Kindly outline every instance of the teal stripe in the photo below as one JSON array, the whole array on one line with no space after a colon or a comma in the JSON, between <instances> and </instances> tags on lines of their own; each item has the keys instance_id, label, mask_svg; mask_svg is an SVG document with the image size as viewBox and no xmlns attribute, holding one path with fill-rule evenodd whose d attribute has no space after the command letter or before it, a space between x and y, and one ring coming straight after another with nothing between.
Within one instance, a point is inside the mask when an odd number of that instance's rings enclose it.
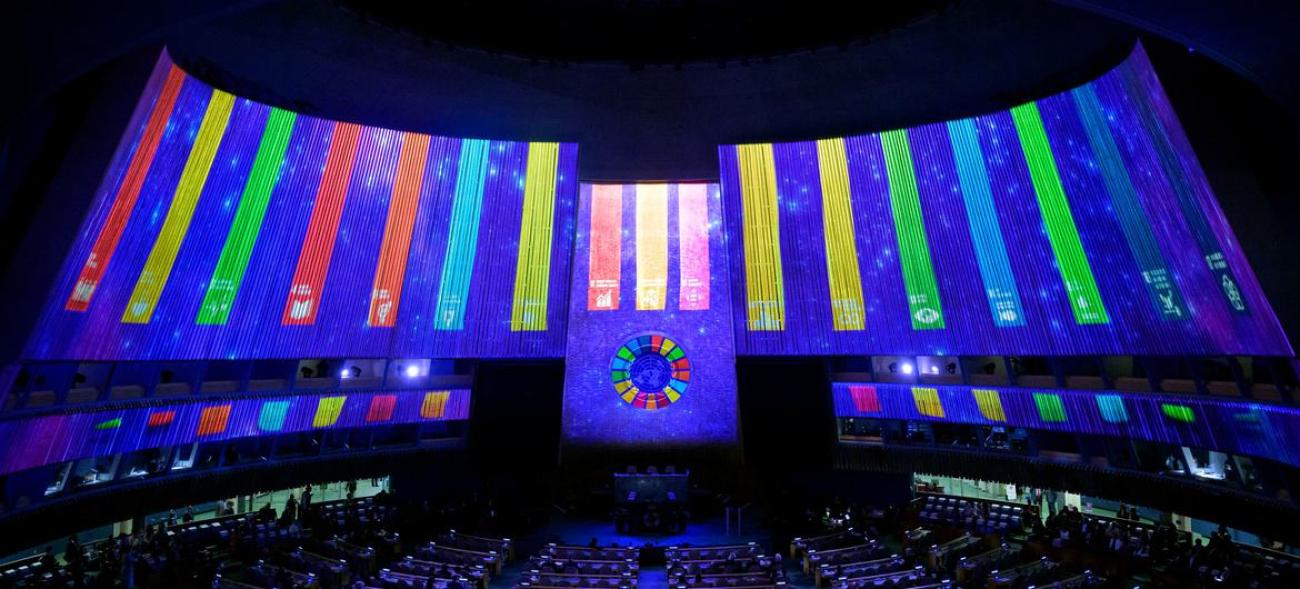
<instances>
[{"instance_id":1,"label":"teal stripe","mask_svg":"<svg viewBox=\"0 0 1300 589\"><path fill-rule=\"evenodd\" d=\"M947 125L954 152L961 191L977 257L978 264L995 325L999 327L1021 326L1025 324L1024 313L1011 267L993 198L974 119L950 121Z\"/></svg>"},{"instance_id":2,"label":"teal stripe","mask_svg":"<svg viewBox=\"0 0 1300 589\"><path fill-rule=\"evenodd\" d=\"M212 275L196 320L196 324L225 325L247 268L254 244L259 234L273 188L278 180L289 140L297 115L290 111L273 108L268 119L246 184L216 267Z\"/></svg>"},{"instance_id":3,"label":"teal stripe","mask_svg":"<svg viewBox=\"0 0 1300 589\"><path fill-rule=\"evenodd\" d=\"M463 330L465 313L477 247L485 183L488 167L489 141L468 139L463 141L457 170L458 174L453 199L448 242L442 268L435 316L435 330Z\"/></svg>"},{"instance_id":4,"label":"teal stripe","mask_svg":"<svg viewBox=\"0 0 1300 589\"><path fill-rule=\"evenodd\" d=\"M276 432L281 430L285 422L290 404L288 401L269 401L264 403L259 414L258 423L259 430L267 432Z\"/></svg>"},{"instance_id":5,"label":"teal stripe","mask_svg":"<svg viewBox=\"0 0 1300 589\"><path fill-rule=\"evenodd\" d=\"M1216 234L1210 224L1199 202L1176 149L1149 102L1150 98L1145 87L1132 67L1121 66L1129 92L1135 98L1136 110L1147 134L1153 143L1153 150L1201 252L1202 258L1213 273L1224 297L1234 312L1240 314L1249 314L1237 280Z\"/></svg>"},{"instance_id":6,"label":"teal stripe","mask_svg":"<svg viewBox=\"0 0 1300 589\"><path fill-rule=\"evenodd\" d=\"M1080 87L1072 92L1074 100L1117 216L1129 247L1138 265L1156 311L1166 320L1182 320L1190 318L1185 303L1162 254L1110 130L1102 106L1090 84Z\"/></svg>"},{"instance_id":7,"label":"teal stripe","mask_svg":"<svg viewBox=\"0 0 1300 589\"><path fill-rule=\"evenodd\" d=\"M904 129L880 133L890 192L890 199L905 287L907 293L912 326L913 330L943 329L945 325L939 293L931 259L907 133Z\"/></svg>"}]
</instances>

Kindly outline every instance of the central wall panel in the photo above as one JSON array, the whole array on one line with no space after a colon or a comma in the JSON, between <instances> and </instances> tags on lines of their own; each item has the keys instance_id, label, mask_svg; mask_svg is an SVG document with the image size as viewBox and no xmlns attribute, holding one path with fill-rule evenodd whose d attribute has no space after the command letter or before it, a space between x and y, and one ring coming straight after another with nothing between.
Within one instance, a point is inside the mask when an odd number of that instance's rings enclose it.
<instances>
[{"instance_id":1,"label":"central wall panel","mask_svg":"<svg viewBox=\"0 0 1300 589\"><path fill-rule=\"evenodd\" d=\"M735 359L731 321L729 276L722 230L721 201L717 184L583 184L580 193L570 304L563 420L565 447L624 447L667 448L733 444L737 439Z\"/></svg>"}]
</instances>

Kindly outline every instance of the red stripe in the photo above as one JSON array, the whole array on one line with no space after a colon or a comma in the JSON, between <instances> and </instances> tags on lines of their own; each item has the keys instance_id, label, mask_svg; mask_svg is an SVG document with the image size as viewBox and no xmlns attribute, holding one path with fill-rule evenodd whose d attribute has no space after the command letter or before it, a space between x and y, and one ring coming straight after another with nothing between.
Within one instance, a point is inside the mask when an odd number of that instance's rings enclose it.
<instances>
[{"instance_id":1,"label":"red stripe","mask_svg":"<svg viewBox=\"0 0 1300 589\"><path fill-rule=\"evenodd\" d=\"M403 133L404 137L390 201L381 249L371 295L368 325L372 327L390 327L394 325L398 309L412 234L430 142L430 136L416 133Z\"/></svg>"},{"instance_id":2,"label":"red stripe","mask_svg":"<svg viewBox=\"0 0 1300 589\"><path fill-rule=\"evenodd\" d=\"M343 208L349 186L362 126L350 123L337 123L333 130L330 145L306 234L300 253L282 318L282 325L312 325L316 318L321 294L328 271Z\"/></svg>"},{"instance_id":3,"label":"red stripe","mask_svg":"<svg viewBox=\"0 0 1300 589\"><path fill-rule=\"evenodd\" d=\"M877 413L881 411L881 406L875 386L865 385L849 385L849 391L856 410L861 413Z\"/></svg>"},{"instance_id":4,"label":"red stripe","mask_svg":"<svg viewBox=\"0 0 1300 589\"><path fill-rule=\"evenodd\" d=\"M619 306L621 270L622 185L596 184L592 188L590 231L590 255L587 310L617 310Z\"/></svg>"},{"instance_id":5,"label":"red stripe","mask_svg":"<svg viewBox=\"0 0 1300 589\"><path fill-rule=\"evenodd\" d=\"M396 403L396 395L377 395L372 398L365 421L368 423L390 421L393 415Z\"/></svg>"},{"instance_id":6,"label":"red stripe","mask_svg":"<svg viewBox=\"0 0 1300 589\"><path fill-rule=\"evenodd\" d=\"M65 304L65 310L81 312L86 311L95 290L105 272L132 213L162 138L186 76L176 65L172 64L160 93L148 118L143 136L131 160L107 217L97 236L76 283Z\"/></svg>"},{"instance_id":7,"label":"red stripe","mask_svg":"<svg viewBox=\"0 0 1300 589\"><path fill-rule=\"evenodd\" d=\"M159 427L171 424L174 420L175 414L175 410L165 410L151 413L148 418L147 425L149 427Z\"/></svg>"}]
</instances>

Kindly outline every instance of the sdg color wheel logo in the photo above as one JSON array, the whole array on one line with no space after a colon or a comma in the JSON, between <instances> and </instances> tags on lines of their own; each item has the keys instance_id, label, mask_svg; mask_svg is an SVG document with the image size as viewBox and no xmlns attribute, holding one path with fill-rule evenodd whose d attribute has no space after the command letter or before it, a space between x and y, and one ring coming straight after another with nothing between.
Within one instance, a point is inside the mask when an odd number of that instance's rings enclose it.
<instances>
[{"instance_id":1,"label":"sdg color wheel logo","mask_svg":"<svg viewBox=\"0 0 1300 589\"><path fill-rule=\"evenodd\" d=\"M690 361L682 347L673 340L661 334L648 334L635 337L620 346L611 360L611 379L615 389L623 401L637 408L649 410L662 409L677 401L686 390L690 379Z\"/></svg>"}]
</instances>

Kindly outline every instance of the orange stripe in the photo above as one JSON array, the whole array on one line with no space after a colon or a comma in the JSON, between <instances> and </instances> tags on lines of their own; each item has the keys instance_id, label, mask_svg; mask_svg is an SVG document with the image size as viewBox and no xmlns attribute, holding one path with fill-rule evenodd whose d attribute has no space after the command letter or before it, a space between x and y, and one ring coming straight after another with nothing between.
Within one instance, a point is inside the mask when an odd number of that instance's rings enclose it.
<instances>
[{"instance_id":1,"label":"orange stripe","mask_svg":"<svg viewBox=\"0 0 1300 589\"><path fill-rule=\"evenodd\" d=\"M368 323L371 327L390 327L394 325L398 309L412 234L430 142L430 136L416 133L404 133L402 145L386 222L384 235L372 290Z\"/></svg>"}]
</instances>

